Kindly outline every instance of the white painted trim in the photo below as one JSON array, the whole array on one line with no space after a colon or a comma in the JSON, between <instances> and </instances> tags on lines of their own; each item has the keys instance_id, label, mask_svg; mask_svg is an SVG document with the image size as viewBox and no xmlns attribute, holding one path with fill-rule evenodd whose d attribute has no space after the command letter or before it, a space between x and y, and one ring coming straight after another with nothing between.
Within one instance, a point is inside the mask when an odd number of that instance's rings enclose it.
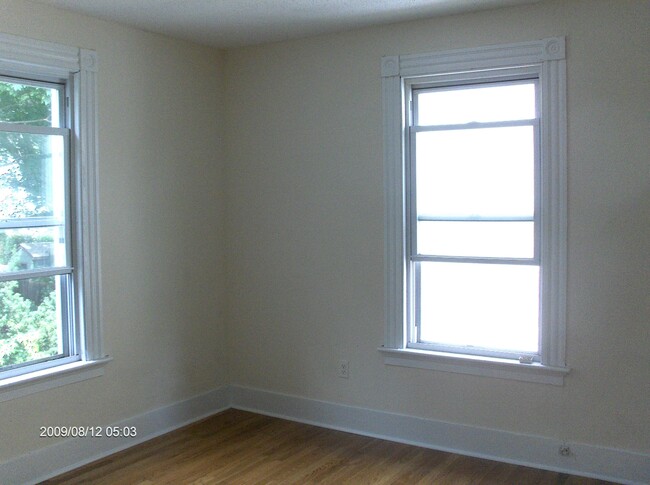
<instances>
[{"instance_id":1,"label":"white painted trim","mask_svg":"<svg viewBox=\"0 0 650 485\"><path fill-rule=\"evenodd\" d=\"M75 163L75 176L76 181L75 208L77 216L75 232L76 258L81 264L77 276L77 297L81 304L78 311L81 320L82 358L91 360L103 357L101 322L101 299L99 217L98 170L98 128L97 57L94 51L80 49L79 55L81 68L74 76L73 102L75 143L73 156Z\"/></svg>"},{"instance_id":2,"label":"white painted trim","mask_svg":"<svg viewBox=\"0 0 650 485\"><path fill-rule=\"evenodd\" d=\"M402 111L403 99L403 92L398 70L397 69L399 60L396 56L382 59L382 92L384 112L384 134L383 139L384 161L384 221L385 260L384 292L385 317L389 323L385 327L385 346L393 348L402 348L405 343L405 333L403 328L393 322L404 322L406 317L405 309L406 295L405 238L406 204L403 188L406 176L405 171L404 154L401 148L405 129Z\"/></svg>"},{"instance_id":3,"label":"white painted trim","mask_svg":"<svg viewBox=\"0 0 650 485\"><path fill-rule=\"evenodd\" d=\"M76 438L57 442L4 463L0 464L0 475L3 485L25 485L34 484L146 441L227 409L230 407L230 388L226 386L201 395L154 410L116 423L108 424L101 426L136 427L138 436L127 438L89 438ZM35 434L39 431L39 426L54 425L58 423L40 423L34 422L32 427Z\"/></svg>"},{"instance_id":4,"label":"white painted trim","mask_svg":"<svg viewBox=\"0 0 650 485\"><path fill-rule=\"evenodd\" d=\"M113 359L109 357L107 358L91 361L80 361L51 367L41 370L4 379L0 381L0 402L8 401L31 394L98 377L104 374L104 366Z\"/></svg>"},{"instance_id":5,"label":"white painted trim","mask_svg":"<svg viewBox=\"0 0 650 485\"><path fill-rule=\"evenodd\" d=\"M520 465L630 484L650 484L650 455L623 450L563 441L542 436L528 435L426 419L383 411L350 406L244 387L232 386L232 404L234 408L338 430L444 451ZM570 445L572 455L567 457L560 456L558 452L559 445Z\"/></svg>"},{"instance_id":6,"label":"white painted trim","mask_svg":"<svg viewBox=\"0 0 650 485\"><path fill-rule=\"evenodd\" d=\"M384 354L384 363L388 365L426 369L507 379L556 385L564 385L564 378L571 370L565 367L554 367L538 363L526 364L509 359L498 358L411 349L400 349L378 348Z\"/></svg>"},{"instance_id":7,"label":"white painted trim","mask_svg":"<svg viewBox=\"0 0 650 485\"><path fill-rule=\"evenodd\" d=\"M381 64L385 65L388 59L397 59L397 73L403 77L411 77L487 69L505 68L565 59L565 37L556 37L533 41L511 44L504 44L438 52L385 57ZM394 71L382 68L382 76L392 76Z\"/></svg>"},{"instance_id":8,"label":"white painted trim","mask_svg":"<svg viewBox=\"0 0 650 485\"><path fill-rule=\"evenodd\" d=\"M566 60L558 59L551 62L545 62L542 66L540 89L543 107L541 146L542 156L542 211L547 210L547 214L542 214L542 233L549 237L543 237L542 250L542 260L546 262L541 267L541 283L543 288L541 309L547 313L541 316L542 320L554 322L550 325L545 325L543 330L548 333L542 339L550 344L542 348L542 361L555 366L565 366L566 338L566 300L567 244L567 126L566 103Z\"/></svg>"},{"instance_id":9,"label":"white painted trim","mask_svg":"<svg viewBox=\"0 0 650 485\"><path fill-rule=\"evenodd\" d=\"M42 75L55 76L66 79L70 73L78 71L80 67L79 48L54 43L26 38L8 34L0 33L0 70L10 72L15 75L26 75L30 78L36 74Z\"/></svg>"}]
</instances>

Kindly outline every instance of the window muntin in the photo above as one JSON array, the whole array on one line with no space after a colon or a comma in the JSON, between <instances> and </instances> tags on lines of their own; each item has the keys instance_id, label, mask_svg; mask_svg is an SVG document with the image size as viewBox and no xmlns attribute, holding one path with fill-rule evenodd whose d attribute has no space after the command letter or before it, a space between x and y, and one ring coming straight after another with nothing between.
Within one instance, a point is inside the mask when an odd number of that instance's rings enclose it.
<instances>
[{"instance_id":1,"label":"window muntin","mask_svg":"<svg viewBox=\"0 0 650 485\"><path fill-rule=\"evenodd\" d=\"M65 124L65 82L0 78L0 196L0 357L0 371L4 378L79 359L77 348L78 331L75 319L72 232L70 212L70 130Z\"/></svg>"},{"instance_id":2,"label":"window muntin","mask_svg":"<svg viewBox=\"0 0 650 485\"><path fill-rule=\"evenodd\" d=\"M407 246L409 250L407 266L407 295L410 305L407 347L477 355L519 358L522 354L540 361L540 239L541 217L539 209L540 191L538 81L534 79L463 83L462 79L456 84L437 87L431 84L411 84L412 112L406 117L412 121L409 131L410 210L408 216Z\"/></svg>"}]
</instances>

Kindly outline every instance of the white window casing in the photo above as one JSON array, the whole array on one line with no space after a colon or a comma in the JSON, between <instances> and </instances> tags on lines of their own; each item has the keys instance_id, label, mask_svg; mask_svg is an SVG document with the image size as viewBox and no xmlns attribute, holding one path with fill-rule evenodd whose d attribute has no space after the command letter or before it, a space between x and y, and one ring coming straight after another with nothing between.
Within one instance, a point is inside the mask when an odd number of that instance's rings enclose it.
<instances>
[{"instance_id":1,"label":"white window casing","mask_svg":"<svg viewBox=\"0 0 650 485\"><path fill-rule=\"evenodd\" d=\"M406 366L562 385L569 370L565 363L566 315L566 197L566 77L565 40L562 36L528 42L422 54L383 57L381 64L384 136L385 226L385 339L381 349L386 364ZM540 123L540 179L541 238L539 251L540 267L540 360L531 363L528 359L511 359L408 348L408 263L408 187L407 174L410 107L408 102L410 90L424 81L449 79L472 82L493 78L503 72L516 73L533 73L538 80Z\"/></svg>"},{"instance_id":2,"label":"white window casing","mask_svg":"<svg viewBox=\"0 0 650 485\"><path fill-rule=\"evenodd\" d=\"M97 376L103 374L103 364L111 359L104 353L102 344L101 315L100 261L99 246L97 161L98 157L97 78L97 56L95 51L5 34L0 34L0 74L20 78L50 80L54 82L62 82L67 86L68 124L70 131L70 153L71 167L69 180L72 229L72 259L74 263L73 279L74 283L76 357L72 362L62 360L60 364L5 378L0 378L0 401L16 398L20 396Z\"/></svg>"}]
</instances>

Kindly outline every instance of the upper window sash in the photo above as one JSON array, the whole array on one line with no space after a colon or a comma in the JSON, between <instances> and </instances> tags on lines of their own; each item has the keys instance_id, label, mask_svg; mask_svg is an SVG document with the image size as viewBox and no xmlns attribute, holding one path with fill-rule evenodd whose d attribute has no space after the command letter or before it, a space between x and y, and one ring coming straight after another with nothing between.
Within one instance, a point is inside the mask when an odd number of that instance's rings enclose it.
<instances>
[{"instance_id":1,"label":"upper window sash","mask_svg":"<svg viewBox=\"0 0 650 485\"><path fill-rule=\"evenodd\" d=\"M406 201L406 225L409 229L406 235L406 245L410 261L477 262L495 264L540 264L541 211L540 202L540 133L539 65L472 73L469 81L464 78L469 73L457 73L445 76L410 79L404 82L404 95L407 100L405 118L408 122L408 132L405 136L406 177L405 182L405 192L410 196ZM418 133L473 130L487 128L518 127L520 126L533 128L533 173L534 197L532 214L524 216L516 216L496 214L485 216L442 216L424 213L417 209L417 163L415 150ZM422 251L418 246L418 222L533 222L533 253L530 257L514 256L446 255ZM513 116L497 121L473 121L465 123L443 124L420 124L420 98L424 94L446 91L508 87L525 84L533 85L535 95L533 109L520 116Z\"/></svg>"}]
</instances>

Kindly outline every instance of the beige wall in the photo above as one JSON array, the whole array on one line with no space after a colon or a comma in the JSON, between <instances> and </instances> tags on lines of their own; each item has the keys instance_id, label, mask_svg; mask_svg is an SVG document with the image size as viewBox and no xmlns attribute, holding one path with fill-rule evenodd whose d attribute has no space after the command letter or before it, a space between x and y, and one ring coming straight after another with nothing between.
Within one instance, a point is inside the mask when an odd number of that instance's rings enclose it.
<instances>
[{"instance_id":1,"label":"beige wall","mask_svg":"<svg viewBox=\"0 0 650 485\"><path fill-rule=\"evenodd\" d=\"M330 401L442 420L645 452L650 451L650 360L647 353L650 346L650 253L649 78L650 4L646 1L562 1L399 24L227 52L227 250L229 346L234 383ZM568 363L573 370L562 387L397 367L385 366L377 349L383 338L383 208L381 99L379 66L381 56L523 41L559 35L567 35L568 71L569 178ZM337 360L350 359L350 380L336 378Z\"/></svg>"},{"instance_id":2,"label":"beige wall","mask_svg":"<svg viewBox=\"0 0 650 485\"><path fill-rule=\"evenodd\" d=\"M225 358L225 328L223 314L223 151L223 64L220 52L22 1L0 1L0 32L96 49L99 59L99 137L100 217L105 348L114 358L103 377L0 403L0 462L54 442L37 438L40 425L109 424L216 388L228 382Z\"/></svg>"},{"instance_id":3,"label":"beige wall","mask_svg":"<svg viewBox=\"0 0 650 485\"><path fill-rule=\"evenodd\" d=\"M536 5L427 20L231 51L225 53L18 0L0 0L0 31L95 49L100 58L99 95L102 273L106 349L114 358L103 377L0 404L0 430L13 441L0 440L0 462L49 444L38 438L38 425L109 424L230 383L429 418L645 452L649 453L650 339L650 278L647 273L650 244L649 95L648 86L650 5L645 1L544 1ZM383 184L379 61L381 56L530 40L557 35L567 35L569 126L569 284L567 357L573 371L561 387L385 366L377 349L383 337ZM350 380L336 378L337 360L350 359Z\"/></svg>"}]
</instances>

